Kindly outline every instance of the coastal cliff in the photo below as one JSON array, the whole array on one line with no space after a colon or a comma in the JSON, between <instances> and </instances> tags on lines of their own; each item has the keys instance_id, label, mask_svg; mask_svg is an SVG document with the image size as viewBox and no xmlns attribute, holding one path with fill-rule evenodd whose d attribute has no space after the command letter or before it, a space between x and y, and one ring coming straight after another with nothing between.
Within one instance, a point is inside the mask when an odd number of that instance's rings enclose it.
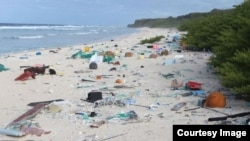
<instances>
[{"instance_id":1,"label":"coastal cliff","mask_svg":"<svg viewBox=\"0 0 250 141\"><path fill-rule=\"evenodd\" d=\"M174 27L178 28L182 23L187 21L192 20L199 18L205 17L213 15L217 15L229 12L233 9L228 9L222 10L218 9L214 9L208 12L201 13L197 12L191 13L188 14L175 17L169 16L171 17L165 18L160 18L138 19L132 24L128 24L127 27L132 28L139 28L143 27L156 28L169 28Z\"/></svg>"}]
</instances>

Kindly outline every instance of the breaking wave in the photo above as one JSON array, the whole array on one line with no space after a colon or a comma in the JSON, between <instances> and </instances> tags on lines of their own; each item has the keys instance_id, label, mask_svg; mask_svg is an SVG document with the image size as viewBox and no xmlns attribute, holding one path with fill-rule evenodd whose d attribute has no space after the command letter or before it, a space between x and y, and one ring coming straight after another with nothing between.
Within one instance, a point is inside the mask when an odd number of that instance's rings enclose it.
<instances>
[{"instance_id":1,"label":"breaking wave","mask_svg":"<svg viewBox=\"0 0 250 141\"><path fill-rule=\"evenodd\" d=\"M37 35L35 36L19 36L9 37L12 39L37 39L45 37L42 35Z\"/></svg>"},{"instance_id":2,"label":"breaking wave","mask_svg":"<svg viewBox=\"0 0 250 141\"><path fill-rule=\"evenodd\" d=\"M29 25L17 26L12 26L6 25L4 26L0 26L0 30L66 30L64 31L71 30L80 30L85 28L87 27L92 28L95 26L80 26L70 25L54 26L56 25L50 26L46 26L36 25L38 26L33 25Z\"/></svg>"},{"instance_id":3,"label":"breaking wave","mask_svg":"<svg viewBox=\"0 0 250 141\"><path fill-rule=\"evenodd\" d=\"M86 44L90 43L103 41L105 40L109 40L115 37L132 33L136 31L135 29L131 29L124 27L99 26L74 26L70 25L58 26L52 25L54 26L42 25L4 25L0 24L0 54L8 52L17 51L30 50L42 48L46 48L65 47L69 46Z\"/></svg>"}]
</instances>

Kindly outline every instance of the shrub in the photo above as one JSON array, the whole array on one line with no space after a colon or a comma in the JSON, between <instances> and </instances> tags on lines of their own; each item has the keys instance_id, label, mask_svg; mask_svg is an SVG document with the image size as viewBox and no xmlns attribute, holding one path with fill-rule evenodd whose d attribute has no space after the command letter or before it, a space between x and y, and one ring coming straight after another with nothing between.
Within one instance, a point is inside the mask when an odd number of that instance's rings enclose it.
<instances>
[{"instance_id":1,"label":"shrub","mask_svg":"<svg viewBox=\"0 0 250 141\"><path fill-rule=\"evenodd\" d=\"M163 37L164 39L164 36L155 36L157 37L148 38L150 39L145 39L140 41L140 44L152 43L160 41Z\"/></svg>"}]
</instances>

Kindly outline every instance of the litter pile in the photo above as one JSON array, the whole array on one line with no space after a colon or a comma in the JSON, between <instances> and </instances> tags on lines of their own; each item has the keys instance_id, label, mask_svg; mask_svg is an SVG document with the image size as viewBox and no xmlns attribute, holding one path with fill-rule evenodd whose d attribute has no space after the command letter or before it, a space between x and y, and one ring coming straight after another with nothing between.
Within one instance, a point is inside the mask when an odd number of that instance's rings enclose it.
<instances>
[{"instance_id":1,"label":"litter pile","mask_svg":"<svg viewBox=\"0 0 250 141\"><path fill-rule=\"evenodd\" d=\"M76 50L68 49L62 58L58 57L64 50L60 48L60 52L50 50L51 56L58 59L54 62L49 59L43 63L51 65L38 64L32 65L30 60L22 63L29 63L28 66L21 66L13 72L22 72L15 80L13 84L17 88L7 91L14 91L21 87L27 88L19 92L20 94L16 97L24 95L22 99L22 104L28 105L28 110L15 119L8 123L4 128L0 128L0 134L9 136L22 137L30 135L43 136L50 136L45 139L52 140L59 133L63 135L69 132L70 136L67 140L106 140L115 138L124 137L124 140L139 138L137 134L143 134L142 140L149 139L153 140L155 136L166 139L166 135L165 131L170 131L173 124L181 123L186 124L248 124L250 114L246 108L242 110L237 109L237 105L232 102L234 100L232 94L226 89L220 86L218 82L213 80L216 76L206 63L206 60L212 55L208 52L185 52L179 48L179 36L173 36L173 40L167 35L162 44L156 43L149 45L137 45L126 48L113 40L108 44L102 44L98 46L100 48L90 47ZM59 127L53 128L55 126L59 126L59 120L67 125L59 130ZM32 91L32 98L28 99L25 94ZM45 58L46 53L40 52L38 55ZM73 129L70 128L66 129L68 125L75 125ZM9 70L3 67L0 65L0 70ZM70 57L64 58L65 54ZM66 73L60 75L61 71ZM36 59L41 62L41 58Z\"/></svg>"}]
</instances>

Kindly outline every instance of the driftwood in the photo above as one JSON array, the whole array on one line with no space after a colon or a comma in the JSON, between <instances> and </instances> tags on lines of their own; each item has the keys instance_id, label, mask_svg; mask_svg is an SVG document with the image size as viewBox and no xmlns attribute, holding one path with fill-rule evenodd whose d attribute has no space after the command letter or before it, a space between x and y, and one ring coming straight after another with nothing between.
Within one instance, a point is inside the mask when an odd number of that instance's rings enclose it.
<instances>
[{"instance_id":1,"label":"driftwood","mask_svg":"<svg viewBox=\"0 0 250 141\"><path fill-rule=\"evenodd\" d=\"M28 106L34 106L41 103L49 104L53 102L64 101L63 99L56 99L54 100L45 101L35 102L29 103Z\"/></svg>"},{"instance_id":2,"label":"driftwood","mask_svg":"<svg viewBox=\"0 0 250 141\"><path fill-rule=\"evenodd\" d=\"M250 115L250 112L245 112L241 113L230 115L225 116L221 117L208 118L208 121L214 121L227 120L227 118L233 118L245 116Z\"/></svg>"},{"instance_id":3,"label":"driftwood","mask_svg":"<svg viewBox=\"0 0 250 141\"><path fill-rule=\"evenodd\" d=\"M183 111L190 111L198 109L200 109L200 107L196 107L194 108L186 109Z\"/></svg>"},{"instance_id":4,"label":"driftwood","mask_svg":"<svg viewBox=\"0 0 250 141\"><path fill-rule=\"evenodd\" d=\"M46 131L37 127L33 127L29 125L28 125L23 121L29 120L29 119L34 117L48 104L46 103L39 103L35 105L34 106L34 107L23 114L17 118L7 125L5 129L0 129L0 133L3 134L11 136L20 137L28 134L40 136L43 134L49 134L50 132L51 131Z\"/></svg>"},{"instance_id":5,"label":"driftwood","mask_svg":"<svg viewBox=\"0 0 250 141\"><path fill-rule=\"evenodd\" d=\"M82 79L81 81L88 82L94 82L96 81L86 79Z\"/></svg>"},{"instance_id":6,"label":"driftwood","mask_svg":"<svg viewBox=\"0 0 250 141\"><path fill-rule=\"evenodd\" d=\"M136 104L131 104L131 105L140 107L149 108L151 107L149 106L140 105Z\"/></svg>"},{"instance_id":7,"label":"driftwood","mask_svg":"<svg viewBox=\"0 0 250 141\"><path fill-rule=\"evenodd\" d=\"M27 120L36 116L47 104L48 103L39 103L41 104L36 104L34 107L23 114L16 119L11 122L8 126L19 123L25 120Z\"/></svg>"}]
</instances>

